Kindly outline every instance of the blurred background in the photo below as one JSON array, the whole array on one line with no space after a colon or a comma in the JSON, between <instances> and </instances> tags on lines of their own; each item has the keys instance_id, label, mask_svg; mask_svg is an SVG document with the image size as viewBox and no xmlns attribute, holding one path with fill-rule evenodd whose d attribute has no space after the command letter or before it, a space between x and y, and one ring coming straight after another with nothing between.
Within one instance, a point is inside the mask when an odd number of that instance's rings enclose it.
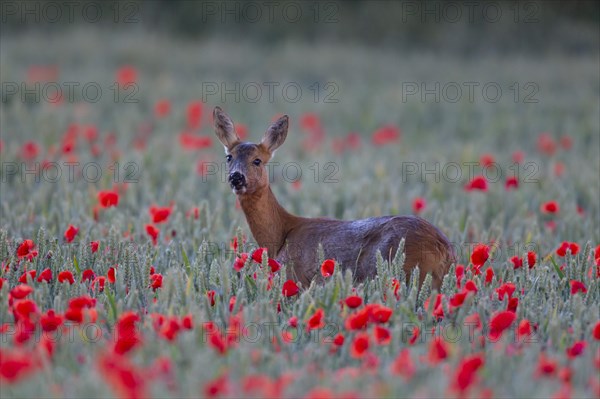
<instances>
[{"instance_id":1,"label":"blurred background","mask_svg":"<svg viewBox=\"0 0 600 399\"><path fill-rule=\"evenodd\" d=\"M345 397L592 397L598 390L598 343L591 335L598 316L598 281L593 274L592 247L598 264L600 231L600 1L303 1L299 0L179 1L1 0L0 5L0 302L0 339L0 397L108 397L111 385L117 397L146 397L144 386L155 397L323 396L325 386ZM450 270L441 296L421 307L431 290L405 287L399 272L383 271L378 278L357 287L339 283L338 274L325 285L302 292L297 300L281 298L283 281L296 278L287 267L274 274L248 260L241 274L235 251L251 252L253 239L239 205L228 184L223 148L214 135L211 110L218 104L231 116L242 139L258 142L273 119L287 113L291 120L287 139L267 166L274 193L285 208L298 216L356 219L387 215L419 215L438 226L454 245L461 266ZM365 307L353 313L339 299L356 294L369 304L383 303L395 309L390 323L355 332L352 318L387 313ZM54 346L54 334L32 342L39 315L45 329L55 320L98 320L98 330L78 327ZM321 318L347 336L338 357L319 335ZM269 330L254 342L240 342L228 332L243 321ZM139 339L126 339L139 314L143 344L130 355L112 357L138 346ZM471 255L479 242L490 246L489 259L474 267ZM282 329L296 324L310 335L291 344ZM209 320L222 327L223 339L205 341ZM452 329L439 340L429 333L446 321ZM274 322L282 327L281 340L272 335ZM501 343L491 338L509 327Z\"/></svg>"},{"instance_id":2,"label":"blurred background","mask_svg":"<svg viewBox=\"0 0 600 399\"><path fill-rule=\"evenodd\" d=\"M283 204L295 213L348 218L414 212L414 199L427 198L426 216L450 230L472 210L482 229L493 224L498 210L517 212L523 203L507 202L502 195L507 175L516 173L526 190L521 194L527 209L537 210L532 192L547 199L564 198L575 216L576 205L590 210L592 221L598 219L599 123L599 93L600 5L594 1L445 2L431 1L322 1L230 2L172 1L72 2L6 1L1 8L0 70L2 83L1 136L3 226L19 230L29 228L17 220L55 203L82 203L87 214L72 214L80 207L60 207L71 218L90 218L96 191L130 183L133 188L123 198L122 215L114 215L125 227L146 205L176 202L183 212L205 201L216 211L218 223L202 228L230 233L242 220L234 210L235 200L225 183L221 147L211 129L211 109L218 104L226 109L247 139L257 141L273 118L286 112L291 117L290 133L277 158L271 178ZM465 205L465 186L490 158L502 171L489 190L499 194ZM101 164L100 178L96 181L81 170L87 161ZM578 173L585 176L554 192L556 182L545 177L559 175L565 182ZM44 162L60 171L59 184L44 174ZM68 160L81 163L70 180ZM598 236L598 229L591 224L579 227ZM445 168L451 164L459 164L459 170ZM476 163L476 171L469 170L469 162Z\"/></svg>"}]
</instances>

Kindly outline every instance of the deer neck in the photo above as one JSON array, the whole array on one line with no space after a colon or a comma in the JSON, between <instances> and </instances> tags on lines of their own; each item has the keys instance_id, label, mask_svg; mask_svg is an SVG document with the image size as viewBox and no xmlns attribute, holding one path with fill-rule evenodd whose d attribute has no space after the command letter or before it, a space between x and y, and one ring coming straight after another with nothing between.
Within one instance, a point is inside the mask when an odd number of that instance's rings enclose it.
<instances>
[{"instance_id":1,"label":"deer neck","mask_svg":"<svg viewBox=\"0 0 600 399\"><path fill-rule=\"evenodd\" d=\"M239 196L240 205L245 215L248 224L254 238L259 246L268 249L269 256L274 257L276 256L280 248L284 245L286 237L296 217L290 214L279 204L269 186L252 194Z\"/></svg>"}]
</instances>

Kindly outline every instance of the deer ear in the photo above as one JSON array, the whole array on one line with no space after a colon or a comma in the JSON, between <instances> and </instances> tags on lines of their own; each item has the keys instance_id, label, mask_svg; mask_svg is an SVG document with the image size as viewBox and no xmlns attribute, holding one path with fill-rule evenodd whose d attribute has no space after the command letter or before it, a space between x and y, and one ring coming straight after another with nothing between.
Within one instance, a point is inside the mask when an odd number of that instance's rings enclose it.
<instances>
[{"instance_id":1,"label":"deer ear","mask_svg":"<svg viewBox=\"0 0 600 399\"><path fill-rule=\"evenodd\" d=\"M231 148L241 140L235 131L234 125L231 119L219 106L214 108L213 114L215 133L217 137L227 150L231 149Z\"/></svg>"},{"instance_id":2,"label":"deer ear","mask_svg":"<svg viewBox=\"0 0 600 399\"><path fill-rule=\"evenodd\" d=\"M261 142L262 146L263 145L272 153L283 144L286 138L288 130L289 119L287 115L284 115L272 124L267 130Z\"/></svg>"}]
</instances>

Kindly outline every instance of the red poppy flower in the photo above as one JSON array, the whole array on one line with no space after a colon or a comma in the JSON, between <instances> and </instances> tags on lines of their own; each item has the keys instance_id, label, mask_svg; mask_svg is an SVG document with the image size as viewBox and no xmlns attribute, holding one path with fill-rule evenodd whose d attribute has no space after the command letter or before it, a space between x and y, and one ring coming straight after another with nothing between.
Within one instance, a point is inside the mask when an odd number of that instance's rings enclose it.
<instances>
[{"instance_id":1,"label":"red poppy flower","mask_svg":"<svg viewBox=\"0 0 600 399\"><path fill-rule=\"evenodd\" d=\"M215 333L210 335L209 340L209 344L220 354L224 354L227 350L227 341L226 341L221 337L220 333Z\"/></svg>"},{"instance_id":2,"label":"red poppy flower","mask_svg":"<svg viewBox=\"0 0 600 399\"><path fill-rule=\"evenodd\" d=\"M210 306L214 306L215 304L215 296L216 294L214 290L211 290L207 291L206 295L209 302Z\"/></svg>"},{"instance_id":3,"label":"red poppy flower","mask_svg":"<svg viewBox=\"0 0 600 399\"><path fill-rule=\"evenodd\" d=\"M187 109L187 126L191 129L195 129L199 128L201 123L203 111L203 103L199 101L193 101L188 104Z\"/></svg>"},{"instance_id":4,"label":"red poppy flower","mask_svg":"<svg viewBox=\"0 0 600 399\"><path fill-rule=\"evenodd\" d=\"M574 295L580 292L585 294L586 292L587 294L587 289L584 283L581 282L576 280L571 280L570 283L571 291L571 295Z\"/></svg>"},{"instance_id":5,"label":"red poppy flower","mask_svg":"<svg viewBox=\"0 0 600 399\"><path fill-rule=\"evenodd\" d=\"M97 276L92 282L91 287L92 289L96 289L96 286L99 292L103 292L106 280L106 277L104 276Z\"/></svg>"},{"instance_id":6,"label":"red poppy flower","mask_svg":"<svg viewBox=\"0 0 600 399\"><path fill-rule=\"evenodd\" d=\"M281 265L277 260L270 258L268 260L268 265L270 268L272 273L274 273L280 270L281 269Z\"/></svg>"},{"instance_id":7,"label":"red poppy flower","mask_svg":"<svg viewBox=\"0 0 600 399\"><path fill-rule=\"evenodd\" d=\"M509 311L500 311L495 314L491 317L489 328L489 333L490 339L495 340L499 338L505 330L509 328L512 325L516 318L516 313Z\"/></svg>"},{"instance_id":8,"label":"red poppy flower","mask_svg":"<svg viewBox=\"0 0 600 399\"><path fill-rule=\"evenodd\" d=\"M510 260L510 261L513 265L513 269L515 270L521 268L523 264L523 259L517 256L513 256Z\"/></svg>"},{"instance_id":9,"label":"red poppy flower","mask_svg":"<svg viewBox=\"0 0 600 399\"><path fill-rule=\"evenodd\" d=\"M440 337L436 337L431 343L429 349L428 358L431 364L436 364L442 361L448 357L448 347L445 341Z\"/></svg>"},{"instance_id":10,"label":"red poppy flower","mask_svg":"<svg viewBox=\"0 0 600 399\"><path fill-rule=\"evenodd\" d=\"M155 104L154 112L156 117L159 118L163 118L169 115L169 114L171 110L171 103L170 101L166 99L162 99Z\"/></svg>"},{"instance_id":11,"label":"red poppy flower","mask_svg":"<svg viewBox=\"0 0 600 399\"><path fill-rule=\"evenodd\" d=\"M508 282L510 283L505 283L496 289L496 291L498 295L499 300L503 300L505 295L507 295L509 299L513 297L512 296L516 288L515 284Z\"/></svg>"},{"instance_id":12,"label":"red poppy flower","mask_svg":"<svg viewBox=\"0 0 600 399\"><path fill-rule=\"evenodd\" d=\"M438 294L435 298L434 304L433 307L433 314L436 318L440 319L444 317L444 312L442 304L442 300L445 296L442 294ZM428 309L430 305L430 298L425 299L424 308Z\"/></svg>"},{"instance_id":13,"label":"red poppy flower","mask_svg":"<svg viewBox=\"0 0 600 399\"><path fill-rule=\"evenodd\" d=\"M420 329L416 326L414 326L412 332L412 334L408 342L409 342L410 345L414 345L419 338L420 336Z\"/></svg>"},{"instance_id":14,"label":"red poppy flower","mask_svg":"<svg viewBox=\"0 0 600 399\"><path fill-rule=\"evenodd\" d=\"M509 299L507 305L507 310L512 312L516 312L519 303L519 299L516 297Z\"/></svg>"},{"instance_id":15,"label":"red poppy flower","mask_svg":"<svg viewBox=\"0 0 600 399\"><path fill-rule=\"evenodd\" d=\"M481 266L476 266L478 265L471 264L470 267L470 269L474 276L479 276L481 273Z\"/></svg>"},{"instance_id":16,"label":"red poppy flower","mask_svg":"<svg viewBox=\"0 0 600 399\"><path fill-rule=\"evenodd\" d=\"M576 243L568 242L564 241L566 242L562 242L561 246L556 250L557 255L562 257L566 256L566 253L567 249L570 250L571 254L576 256L580 249L578 244Z\"/></svg>"},{"instance_id":17,"label":"red poppy flower","mask_svg":"<svg viewBox=\"0 0 600 399\"><path fill-rule=\"evenodd\" d=\"M31 286L24 284L20 284L12 289L10 292L10 296L15 299L20 300L18 299L23 299L35 290Z\"/></svg>"},{"instance_id":18,"label":"red poppy flower","mask_svg":"<svg viewBox=\"0 0 600 399\"><path fill-rule=\"evenodd\" d=\"M228 395L230 390L229 384L228 382L227 375L223 375L219 377L206 383L203 390L204 396L211 398L224 397Z\"/></svg>"},{"instance_id":19,"label":"red poppy flower","mask_svg":"<svg viewBox=\"0 0 600 399\"><path fill-rule=\"evenodd\" d=\"M94 253L98 251L99 245L99 241L91 241L90 244L91 252Z\"/></svg>"},{"instance_id":20,"label":"red poppy flower","mask_svg":"<svg viewBox=\"0 0 600 399\"><path fill-rule=\"evenodd\" d=\"M513 176L509 177L508 177L505 183L505 186L506 190L514 189L518 188L519 184L517 177Z\"/></svg>"},{"instance_id":21,"label":"red poppy flower","mask_svg":"<svg viewBox=\"0 0 600 399\"><path fill-rule=\"evenodd\" d=\"M468 280L465 284L465 285L464 289L469 292L478 292L478 289L476 285L472 280Z\"/></svg>"},{"instance_id":22,"label":"red poppy flower","mask_svg":"<svg viewBox=\"0 0 600 399\"><path fill-rule=\"evenodd\" d=\"M517 329L518 336L519 338L524 337L528 337L532 332L531 324L530 324L529 320L525 319L524 319L520 321L520 322Z\"/></svg>"},{"instance_id":23,"label":"red poppy flower","mask_svg":"<svg viewBox=\"0 0 600 399\"><path fill-rule=\"evenodd\" d=\"M234 263L233 268L234 266L234 270L238 271L238 272L242 270L246 262L249 255L246 253L242 253L235 259Z\"/></svg>"},{"instance_id":24,"label":"red poppy flower","mask_svg":"<svg viewBox=\"0 0 600 399\"><path fill-rule=\"evenodd\" d=\"M321 268L321 273L323 277L329 277L333 275L335 266L335 261L331 259L327 259L322 263Z\"/></svg>"},{"instance_id":25,"label":"red poppy flower","mask_svg":"<svg viewBox=\"0 0 600 399\"><path fill-rule=\"evenodd\" d=\"M192 315L188 314L189 315L184 316L181 321L181 324L184 329L191 330L193 329L193 319Z\"/></svg>"},{"instance_id":26,"label":"red poppy flower","mask_svg":"<svg viewBox=\"0 0 600 399\"><path fill-rule=\"evenodd\" d=\"M388 144L399 140L401 135L400 129L395 126L391 125L384 125L374 132L372 136L372 143L377 146L383 146Z\"/></svg>"},{"instance_id":27,"label":"red poppy flower","mask_svg":"<svg viewBox=\"0 0 600 399\"><path fill-rule=\"evenodd\" d=\"M69 282L69 284L73 285L75 281L72 272L68 271L60 271L58 275L58 282L61 283L65 282L65 281Z\"/></svg>"},{"instance_id":28,"label":"red poppy flower","mask_svg":"<svg viewBox=\"0 0 600 399\"><path fill-rule=\"evenodd\" d=\"M554 374L557 368L557 362L547 357L542 352L538 361L537 373L540 375L550 375Z\"/></svg>"},{"instance_id":29,"label":"red poppy flower","mask_svg":"<svg viewBox=\"0 0 600 399\"><path fill-rule=\"evenodd\" d=\"M455 294L450 298L449 302L452 307L460 307L464 302L469 292L470 291L463 291Z\"/></svg>"},{"instance_id":30,"label":"red poppy flower","mask_svg":"<svg viewBox=\"0 0 600 399\"><path fill-rule=\"evenodd\" d=\"M358 307L361 306L361 305L363 301L361 297L357 296L348 296L344 301L346 305L348 307L353 309Z\"/></svg>"},{"instance_id":31,"label":"red poppy flower","mask_svg":"<svg viewBox=\"0 0 600 399\"><path fill-rule=\"evenodd\" d=\"M370 320L379 323L386 323L391 316L393 312L391 308L378 304L371 304L364 308L368 311Z\"/></svg>"},{"instance_id":32,"label":"red poppy flower","mask_svg":"<svg viewBox=\"0 0 600 399\"><path fill-rule=\"evenodd\" d=\"M333 342L333 344L339 347L343 345L345 341L345 338L343 334L339 333L334 337Z\"/></svg>"},{"instance_id":33,"label":"red poppy flower","mask_svg":"<svg viewBox=\"0 0 600 399\"><path fill-rule=\"evenodd\" d=\"M186 217L192 217L197 220L198 218L199 220L200 213L200 209L197 207L193 207L188 211L186 213ZM236 250L238 249L233 249Z\"/></svg>"},{"instance_id":34,"label":"red poppy flower","mask_svg":"<svg viewBox=\"0 0 600 399\"><path fill-rule=\"evenodd\" d=\"M464 265L460 264L457 264L456 267L455 271L456 283L457 288L460 288L461 286L461 282L464 275L464 271L465 269Z\"/></svg>"},{"instance_id":35,"label":"red poppy flower","mask_svg":"<svg viewBox=\"0 0 600 399\"><path fill-rule=\"evenodd\" d=\"M514 151L511 157L512 161L519 164L523 163L525 155L526 154L522 151Z\"/></svg>"},{"instance_id":36,"label":"red poppy flower","mask_svg":"<svg viewBox=\"0 0 600 399\"><path fill-rule=\"evenodd\" d=\"M96 304L96 299L90 297L86 295L78 297L76 297L71 299L68 304L68 307L74 309L91 308L95 306Z\"/></svg>"},{"instance_id":37,"label":"red poppy flower","mask_svg":"<svg viewBox=\"0 0 600 399\"><path fill-rule=\"evenodd\" d=\"M29 319L31 314L38 314L39 310L36 304L33 300L27 299L22 299L16 301L13 305L13 311L15 315L15 319L19 320L22 319Z\"/></svg>"},{"instance_id":38,"label":"red poppy flower","mask_svg":"<svg viewBox=\"0 0 600 399\"><path fill-rule=\"evenodd\" d=\"M465 357L459 364L455 376L454 385L457 390L461 392L465 392L473 383L475 381L476 373L484 364L484 357L480 354L476 354L469 356Z\"/></svg>"},{"instance_id":39,"label":"red poppy flower","mask_svg":"<svg viewBox=\"0 0 600 399\"><path fill-rule=\"evenodd\" d=\"M391 334L389 330L387 328L376 325L374 329L374 335L376 343L380 345L388 345L391 341Z\"/></svg>"},{"instance_id":40,"label":"red poppy flower","mask_svg":"<svg viewBox=\"0 0 600 399\"><path fill-rule=\"evenodd\" d=\"M564 175L565 169L566 168L564 163L561 162L557 162L554 166L554 175L558 177L562 177Z\"/></svg>"},{"instance_id":41,"label":"red poppy flower","mask_svg":"<svg viewBox=\"0 0 600 399\"><path fill-rule=\"evenodd\" d=\"M252 259L257 263L261 264L262 262L263 253L266 254L267 254L267 248L259 248L255 250L254 250L251 256Z\"/></svg>"},{"instance_id":42,"label":"red poppy flower","mask_svg":"<svg viewBox=\"0 0 600 399\"><path fill-rule=\"evenodd\" d=\"M527 259L528 265L530 269L534 267L536 263L537 259L537 255L535 252L531 251L530 250L527 254Z\"/></svg>"},{"instance_id":43,"label":"red poppy flower","mask_svg":"<svg viewBox=\"0 0 600 399\"><path fill-rule=\"evenodd\" d=\"M592 336L597 340L600 341L600 321L597 321L595 325L592 332Z\"/></svg>"},{"instance_id":44,"label":"red poppy flower","mask_svg":"<svg viewBox=\"0 0 600 399\"><path fill-rule=\"evenodd\" d=\"M63 323L63 317L59 315L56 315L54 310L50 309L45 314L41 316L40 321L41 327L44 332L51 332L57 330Z\"/></svg>"},{"instance_id":45,"label":"red poppy flower","mask_svg":"<svg viewBox=\"0 0 600 399\"><path fill-rule=\"evenodd\" d=\"M24 143L24 144L21 151L21 154L24 160L31 160L36 159L40 152L39 146L36 142L32 141L28 141Z\"/></svg>"},{"instance_id":46,"label":"red poppy flower","mask_svg":"<svg viewBox=\"0 0 600 399\"><path fill-rule=\"evenodd\" d=\"M98 359L98 369L101 375L108 386L112 388L116 397L129 398L145 398L149 397L146 386L147 377L145 371L140 369L125 356L112 353L111 354L103 355Z\"/></svg>"},{"instance_id":47,"label":"red poppy flower","mask_svg":"<svg viewBox=\"0 0 600 399\"><path fill-rule=\"evenodd\" d=\"M39 282L46 281L44 282L50 283L52 279L52 272L50 268L47 268L43 270L38 277L37 280Z\"/></svg>"},{"instance_id":48,"label":"red poppy flower","mask_svg":"<svg viewBox=\"0 0 600 399\"><path fill-rule=\"evenodd\" d=\"M483 266L488 259L489 257L489 248L487 245L483 244L478 244L474 249L471 255L471 261L474 265L479 267Z\"/></svg>"},{"instance_id":49,"label":"red poppy flower","mask_svg":"<svg viewBox=\"0 0 600 399\"><path fill-rule=\"evenodd\" d=\"M174 341L177 337L180 331L181 327L177 319L173 317L166 320L163 325L159 332L160 336L169 341Z\"/></svg>"},{"instance_id":50,"label":"red poppy flower","mask_svg":"<svg viewBox=\"0 0 600 399\"><path fill-rule=\"evenodd\" d=\"M67 243L69 243L73 241L79 230L78 228L72 225L69 225L67 229L64 233L64 238Z\"/></svg>"},{"instance_id":51,"label":"red poppy flower","mask_svg":"<svg viewBox=\"0 0 600 399\"><path fill-rule=\"evenodd\" d=\"M203 136L192 133L186 132L182 132L179 137L179 141L181 146L184 150L199 150L211 147L212 145L212 138L208 136ZM204 172L201 168L200 163L198 166L198 171L201 175Z\"/></svg>"},{"instance_id":52,"label":"red poppy flower","mask_svg":"<svg viewBox=\"0 0 600 399\"><path fill-rule=\"evenodd\" d=\"M413 360L411 358L409 350L405 348L403 348L398 355L392 364L391 370L394 374L403 376L406 380L410 380L414 375L416 371Z\"/></svg>"},{"instance_id":53,"label":"red poppy flower","mask_svg":"<svg viewBox=\"0 0 600 399\"><path fill-rule=\"evenodd\" d=\"M267 248L259 248L252 252L251 258L257 263L262 263L262 261L263 253L267 254Z\"/></svg>"},{"instance_id":54,"label":"red poppy flower","mask_svg":"<svg viewBox=\"0 0 600 399\"><path fill-rule=\"evenodd\" d=\"M321 123L319 118L316 114L312 113L305 113L300 117L299 124L302 129L307 130L309 131L318 129L321 127Z\"/></svg>"},{"instance_id":55,"label":"red poppy flower","mask_svg":"<svg viewBox=\"0 0 600 399\"><path fill-rule=\"evenodd\" d=\"M287 297L290 297L295 295L298 294L299 290L298 286L295 282L291 280L287 280L283 285L282 290L282 294Z\"/></svg>"},{"instance_id":56,"label":"red poppy flower","mask_svg":"<svg viewBox=\"0 0 600 399\"><path fill-rule=\"evenodd\" d=\"M391 285L393 289L394 297L395 295L396 300L400 300L400 292L399 294L400 287L400 283L398 279L394 278L392 278Z\"/></svg>"},{"instance_id":57,"label":"red poppy flower","mask_svg":"<svg viewBox=\"0 0 600 399\"><path fill-rule=\"evenodd\" d=\"M237 253L238 249L238 245L239 245L237 236L236 236L234 237L233 237L230 243L230 248L234 250L233 251Z\"/></svg>"},{"instance_id":58,"label":"red poppy flower","mask_svg":"<svg viewBox=\"0 0 600 399\"><path fill-rule=\"evenodd\" d=\"M418 214L425 209L426 205L426 201L424 198L418 197L414 199L412 203L413 212L417 214Z\"/></svg>"},{"instance_id":59,"label":"red poppy flower","mask_svg":"<svg viewBox=\"0 0 600 399\"><path fill-rule=\"evenodd\" d=\"M563 135L560 139L560 143L563 149L568 150L570 150L571 149L573 144L573 138L567 135Z\"/></svg>"},{"instance_id":60,"label":"red poppy flower","mask_svg":"<svg viewBox=\"0 0 600 399\"><path fill-rule=\"evenodd\" d=\"M324 313L323 309L319 307L315 312L308 320L307 325L307 330L319 329L324 327L325 325L324 320L323 322Z\"/></svg>"},{"instance_id":61,"label":"red poppy flower","mask_svg":"<svg viewBox=\"0 0 600 399\"><path fill-rule=\"evenodd\" d=\"M365 355L369 348L369 338L368 334L364 333L358 333L354 339L350 348L350 352L351 356L355 358L359 358Z\"/></svg>"},{"instance_id":62,"label":"red poppy flower","mask_svg":"<svg viewBox=\"0 0 600 399\"><path fill-rule=\"evenodd\" d=\"M115 329L115 344L113 348L113 351L118 354L124 354L132 350L142 342L136 324L140 319L138 315L135 312L129 311L122 314L116 324Z\"/></svg>"},{"instance_id":63,"label":"red poppy flower","mask_svg":"<svg viewBox=\"0 0 600 399\"><path fill-rule=\"evenodd\" d=\"M31 279L34 282L37 272L36 270L32 270L30 271L24 272L20 277L18 281L21 283L26 284L28 283L27 279L29 275Z\"/></svg>"},{"instance_id":64,"label":"red poppy flower","mask_svg":"<svg viewBox=\"0 0 600 399\"><path fill-rule=\"evenodd\" d=\"M8 385L14 384L22 380L34 371L36 367L35 361L29 353L12 352L2 348L0 351L0 381L6 381Z\"/></svg>"},{"instance_id":65,"label":"red poppy flower","mask_svg":"<svg viewBox=\"0 0 600 399\"><path fill-rule=\"evenodd\" d=\"M549 201L542 204L541 203L540 209L542 213L549 214L555 214L559 212L560 211L560 207L557 201Z\"/></svg>"},{"instance_id":66,"label":"red poppy flower","mask_svg":"<svg viewBox=\"0 0 600 399\"><path fill-rule=\"evenodd\" d=\"M29 320L28 315L24 316L20 316L16 310L14 316L16 323L16 333L13 337L13 341L15 345L20 346L28 342L32 337L35 331L35 324Z\"/></svg>"},{"instance_id":67,"label":"red poppy flower","mask_svg":"<svg viewBox=\"0 0 600 399\"><path fill-rule=\"evenodd\" d=\"M587 345L587 342L583 341L576 341L572 346L566 349L566 353L568 357L572 359L581 355L584 351Z\"/></svg>"},{"instance_id":68,"label":"red poppy flower","mask_svg":"<svg viewBox=\"0 0 600 399\"><path fill-rule=\"evenodd\" d=\"M481 155L480 160L480 162L481 166L486 167L488 167L494 164L495 163L495 159L493 155L488 153Z\"/></svg>"},{"instance_id":69,"label":"red poppy flower","mask_svg":"<svg viewBox=\"0 0 600 399\"><path fill-rule=\"evenodd\" d=\"M551 156L555 153L556 149L556 143L549 133L545 132L538 136L537 146L539 151L547 155Z\"/></svg>"},{"instance_id":70,"label":"red poppy flower","mask_svg":"<svg viewBox=\"0 0 600 399\"><path fill-rule=\"evenodd\" d=\"M126 85L132 84L136 83L138 73L136 68L130 65L126 65L119 68L116 73L116 81L120 88L125 88Z\"/></svg>"},{"instance_id":71,"label":"red poppy flower","mask_svg":"<svg viewBox=\"0 0 600 399\"><path fill-rule=\"evenodd\" d=\"M81 282L89 281L93 281L93 280L96 276L94 271L91 269L87 269L82 272L82 275Z\"/></svg>"},{"instance_id":72,"label":"red poppy flower","mask_svg":"<svg viewBox=\"0 0 600 399\"><path fill-rule=\"evenodd\" d=\"M150 276L150 287L154 290L152 291L156 291L157 289L162 287L163 278L162 274L155 273Z\"/></svg>"},{"instance_id":73,"label":"red poppy flower","mask_svg":"<svg viewBox=\"0 0 600 399\"><path fill-rule=\"evenodd\" d=\"M493 280L494 276L494 272L492 268L488 268L486 269L485 282L487 284L491 284L491 283Z\"/></svg>"},{"instance_id":74,"label":"red poppy flower","mask_svg":"<svg viewBox=\"0 0 600 399\"><path fill-rule=\"evenodd\" d=\"M113 191L100 191L98 194L98 199L100 206L104 208L113 207L117 206L119 201L119 195L117 192Z\"/></svg>"},{"instance_id":75,"label":"red poppy flower","mask_svg":"<svg viewBox=\"0 0 600 399\"><path fill-rule=\"evenodd\" d=\"M486 179L483 175L479 175L477 176L476 176L468 183L464 187L466 191L472 191L476 190L483 191L487 191L488 187L488 183Z\"/></svg>"},{"instance_id":76,"label":"red poppy flower","mask_svg":"<svg viewBox=\"0 0 600 399\"><path fill-rule=\"evenodd\" d=\"M171 213L171 207L161 207L151 206L149 211L152 217L153 224L154 223L159 223L166 222Z\"/></svg>"},{"instance_id":77,"label":"red poppy flower","mask_svg":"<svg viewBox=\"0 0 600 399\"><path fill-rule=\"evenodd\" d=\"M157 243L157 240L160 233L160 230L153 225L151 224L146 224L145 227L146 232L151 238L154 245L158 244Z\"/></svg>"},{"instance_id":78,"label":"red poppy flower","mask_svg":"<svg viewBox=\"0 0 600 399\"><path fill-rule=\"evenodd\" d=\"M35 245L33 241L29 239L23 241L17 250L17 255L20 259L22 258L26 258L30 261L39 254L35 249Z\"/></svg>"},{"instance_id":79,"label":"red poppy flower","mask_svg":"<svg viewBox=\"0 0 600 399\"><path fill-rule=\"evenodd\" d=\"M116 280L116 276L115 274L116 270L115 267L110 267L107 272L107 279L109 283L114 284Z\"/></svg>"},{"instance_id":80,"label":"red poppy flower","mask_svg":"<svg viewBox=\"0 0 600 399\"><path fill-rule=\"evenodd\" d=\"M365 308L354 313L348 316L345 322L346 329L351 330L359 330L365 328L369 320L369 311Z\"/></svg>"}]
</instances>

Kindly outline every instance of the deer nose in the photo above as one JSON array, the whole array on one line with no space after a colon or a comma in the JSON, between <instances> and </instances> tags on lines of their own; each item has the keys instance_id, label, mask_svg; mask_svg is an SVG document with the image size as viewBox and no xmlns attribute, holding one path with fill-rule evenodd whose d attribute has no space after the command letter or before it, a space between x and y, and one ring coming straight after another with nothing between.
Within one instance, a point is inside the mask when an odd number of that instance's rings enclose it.
<instances>
[{"instance_id":1,"label":"deer nose","mask_svg":"<svg viewBox=\"0 0 600 399\"><path fill-rule=\"evenodd\" d=\"M239 172L234 172L229 175L229 181L232 187L238 188L246 184L245 177L244 175Z\"/></svg>"}]
</instances>

